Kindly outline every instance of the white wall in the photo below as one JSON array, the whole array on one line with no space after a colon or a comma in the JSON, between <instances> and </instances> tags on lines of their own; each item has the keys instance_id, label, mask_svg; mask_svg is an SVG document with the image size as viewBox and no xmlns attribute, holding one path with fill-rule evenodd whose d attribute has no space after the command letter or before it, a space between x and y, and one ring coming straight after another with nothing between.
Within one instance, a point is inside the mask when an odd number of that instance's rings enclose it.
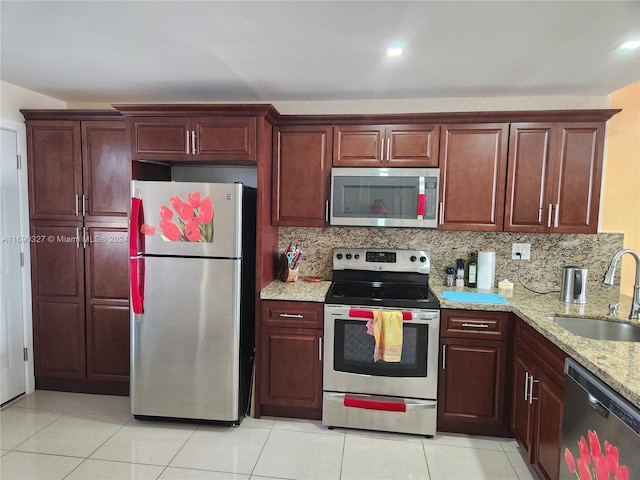
<instances>
[{"instance_id":1,"label":"white wall","mask_svg":"<svg viewBox=\"0 0 640 480\"><path fill-rule=\"evenodd\" d=\"M63 109L67 108L67 103L9 83L4 81L0 81L0 118L18 122L24 122L24 119L20 113L19 109Z\"/></svg>"}]
</instances>

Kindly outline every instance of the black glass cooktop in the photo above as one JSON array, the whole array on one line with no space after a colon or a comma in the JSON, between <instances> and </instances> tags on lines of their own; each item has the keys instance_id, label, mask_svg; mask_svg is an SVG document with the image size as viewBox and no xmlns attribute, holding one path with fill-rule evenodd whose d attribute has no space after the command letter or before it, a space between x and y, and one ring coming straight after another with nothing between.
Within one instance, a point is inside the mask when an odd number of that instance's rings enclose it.
<instances>
[{"instance_id":1,"label":"black glass cooktop","mask_svg":"<svg viewBox=\"0 0 640 480\"><path fill-rule=\"evenodd\" d=\"M386 306L414 308L439 308L439 302L428 286L418 285L389 284L357 282L333 282L324 300L328 303L354 305Z\"/></svg>"}]
</instances>

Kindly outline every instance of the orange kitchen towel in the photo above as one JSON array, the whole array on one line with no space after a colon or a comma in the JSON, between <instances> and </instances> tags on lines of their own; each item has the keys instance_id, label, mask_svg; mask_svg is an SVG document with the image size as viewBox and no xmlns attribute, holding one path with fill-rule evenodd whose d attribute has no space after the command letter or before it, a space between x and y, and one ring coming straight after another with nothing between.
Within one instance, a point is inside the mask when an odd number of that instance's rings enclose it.
<instances>
[{"instance_id":1,"label":"orange kitchen towel","mask_svg":"<svg viewBox=\"0 0 640 480\"><path fill-rule=\"evenodd\" d=\"M401 355L403 339L403 319L402 312L398 311L376 311L373 326L373 331L375 340L374 361L381 360L388 362L401 362Z\"/></svg>"}]
</instances>

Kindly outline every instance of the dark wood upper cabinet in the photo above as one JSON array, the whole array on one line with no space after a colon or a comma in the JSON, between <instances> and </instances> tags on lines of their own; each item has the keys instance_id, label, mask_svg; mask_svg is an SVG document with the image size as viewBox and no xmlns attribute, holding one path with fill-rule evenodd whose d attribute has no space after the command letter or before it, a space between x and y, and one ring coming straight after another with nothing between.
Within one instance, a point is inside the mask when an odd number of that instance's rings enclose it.
<instances>
[{"instance_id":1,"label":"dark wood upper cabinet","mask_svg":"<svg viewBox=\"0 0 640 480\"><path fill-rule=\"evenodd\" d=\"M80 199L83 192L82 186L81 130L79 121L34 121L27 124L29 191L29 207L30 219L78 220L81 213Z\"/></svg>"},{"instance_id":2,"label":"dark wood upper cabinet","mask_svg":"<svg viewBox=\"0 0 640 480\"><path fill-rule=\"evenodd\" d=\"M554 207L552 232L561 233L597 233L599 207L603 160L604 132L604 123L586 123L580 124L560 123L558 127L558 134L553 184L551 191Z\"/></svg>"},{"instance_id":3,"label":"dark wood upper cabinet","mask_svg":"<svg viewBox=\"0 0 640 480\"><path fill-rule=\"evenodd\" d=\"M257 156L256 117L227 117L223 116L199 117L173 117L169 116L147 117L138 117L134 116L127 119L131 137L131 155L133 160L190 161L196 162L209 161L223 161L256 162Z\"/></svg>"},{"instance_id":4,"label":"dark wood upper cabinet","mask_svg":"<svg viewBox=\"0 0 640 480\"><path fill-rule=\"evenodd\" d=\"M328 226L328 206L330 191L330 180L332 133L332 128L323 126L281 126L274 130L273 178L272 197L272 224L282 226L299 226L322 227Z\"/></svg>"},{"instance_id":5,"label":"dark wood upper cabinet","mask_svg":"<svg viewBox=\"0 0 640 480\"><path fill-rule=\"evenodd\" d=\"M508 124L466 124L464 125L445 125L441 126L440 147L440 218L439 229L451 230L502 231L503 220L506 172L507 168Z\"/></svg>"},{"instance_id":6,"label":"dark wood upper cabinet","mask_svg":"<svg viewBox=\"0 0 640 480\"><path fill-rule=\"evenodd\" d=\"M407 124L405 125L340 125L334 127L334 143L333 166L356 167L432 167L438 165L439 125Z\"/></svg>"},{"instance_id":7,"label":"dark wood upper cabinet","mask_svg":"<svg viewBox=\"0 0 640 480\"><path fill-rule=\"evenodd\" d=\"M128 138L124 122L105 122L90 121L82 123L83 191L85 216L94 221L104 220L109 221L119 218L126 219L128 210L131 169L130 155Z\"/></svg>"},{"instance_id":8,"label":"dark wood upper cabinet","mask_svg":"<svg viewBox=\"0 0 640 480\"><path fill-rule=\"evenodd\" d=\"M597 229L602 170L604 131L604 122L588 123L537 123L511 124L504 231L574 233L596 233Z\"/></svg>"},{"instance_id":9,"label":"dark wood upper cabinet","mask_svg":"<svg viewBox=\"0 0 640 480\"><path fill-rule=\"evenodd\" d=\"M29 176L30 218L43 220L82 221L83 217L90 217L94 220L112 220L116 217L126 218L128 209L130 169L128 141L124 121L31 121L27 123Z\"/></svg>"}]
</instances>

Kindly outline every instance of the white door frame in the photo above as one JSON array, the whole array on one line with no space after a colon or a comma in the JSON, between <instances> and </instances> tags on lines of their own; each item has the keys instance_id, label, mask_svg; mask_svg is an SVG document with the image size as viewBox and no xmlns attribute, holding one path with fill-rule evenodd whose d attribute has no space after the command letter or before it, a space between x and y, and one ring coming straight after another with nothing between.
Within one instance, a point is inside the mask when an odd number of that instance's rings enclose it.
<instances>
[{"instance_id":1,"label":"white door frame","mask_svg":"<svg viewBox=\"0 0 640 480\"><path fill-rule=\"evenodd\" d=\"M32 313L31 270L30 261L30 244L22 244L22 252L24 256L24 266L22 270L23 310L24 347L28 348L28 359L25 363L25 390L26 394L32 393L35 389L33 336ZM26 124L0 117L0 127L17 133L17 152L21 159L21 168L18 172L19 203L20 217L20 235L29 236L28 182L26 140Z\"/></svg>"}]
</instances>

